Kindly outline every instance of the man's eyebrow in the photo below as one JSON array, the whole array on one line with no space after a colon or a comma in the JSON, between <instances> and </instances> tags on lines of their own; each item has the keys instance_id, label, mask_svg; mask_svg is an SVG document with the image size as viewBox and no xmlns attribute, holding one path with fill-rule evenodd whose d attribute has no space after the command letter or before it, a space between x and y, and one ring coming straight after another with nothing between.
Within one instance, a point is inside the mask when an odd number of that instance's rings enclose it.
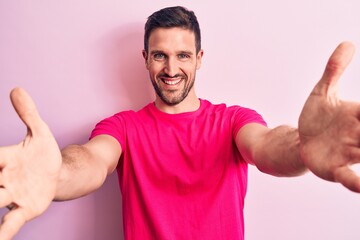
<instances>
[{"instance_id":1,"label":"man's eyebrow","mask_svg":"<svg viewBox=\"0 0 360 240\"><path fill-rule=\"evenodd\" d=\"M160 50L151 50L150 53L150 55L161 53L164 54L164 52Z\"/></svg>"},{"instance_id":2,"label":"man's eyebrow","mask_svg":"<svg viewBox=\"0 0 360 240\"><path fill-rule=\"evenodd\" d=\"M185 54L189 55L193 55L195 54L191 51L182 50L184 51L179 51L179 54Z\"/></svg>"},{"instance_id":3,"label":"man's eyebrow","mask_svg":"<svg viewBox=\"0 0 360 240\"><path fill-rule=\"evenodd\" d=\"M193 55L195 54L191 51L183 50L181 50L176 53L178 54L182 54ZM160 50L152 50L148 53L150 53L150 55L152 55L160 53L166 55L164 51Z\"/></svg>"}]
</instances>

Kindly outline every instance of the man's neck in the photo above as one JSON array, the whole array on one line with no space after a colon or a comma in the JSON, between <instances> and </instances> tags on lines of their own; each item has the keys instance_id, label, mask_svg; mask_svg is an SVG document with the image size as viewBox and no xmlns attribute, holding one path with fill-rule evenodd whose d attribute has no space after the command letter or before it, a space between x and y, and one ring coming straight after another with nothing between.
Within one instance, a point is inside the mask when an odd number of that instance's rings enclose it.
<instances>
[{"instance_id":1,"label":"man's neck","mask_svg":"<svg viewBox=\"0 0 360 240\"><path fill-rule=\"evenodd\" d=\"M200 107L200 101L195 95L193 96L187 96L183 101L178 104L174 105L169 105L165 103L158 97L156 98L155 103L156 107L161 111L170 114L177 114L187 112L192 112L198 110Z\"/></svg>"}]
</instances>

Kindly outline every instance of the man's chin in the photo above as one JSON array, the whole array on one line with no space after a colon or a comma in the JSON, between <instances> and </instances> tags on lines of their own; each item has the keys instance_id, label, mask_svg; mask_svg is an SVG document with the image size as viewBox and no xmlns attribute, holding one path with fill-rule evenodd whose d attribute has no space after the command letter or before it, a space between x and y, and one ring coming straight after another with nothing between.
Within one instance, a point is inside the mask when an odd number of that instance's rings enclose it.
<instances>
[{"instance_id":1,"label":"man's chin","mask_svg":"<svg viewBox=\"0 0 360 240\"><path fill-rule=\"evenodd\" d=\"M181 103L182 101L183 100L179 101L174 101L162 100L166 105L171 106L175 106Z\"/></svg>"},{"instance_id":2,"label":"man's chin","mask_svg":"<svg viewBox=\"0 0 360 240\"><path fill-rule=\"evenodd\" d=\"M164 103L169 106L175 106L181 103L185 98L183 97L176 97L178 98L174 97L172 98L160 97L163 103Z\"/></svg>"}]
</instances>

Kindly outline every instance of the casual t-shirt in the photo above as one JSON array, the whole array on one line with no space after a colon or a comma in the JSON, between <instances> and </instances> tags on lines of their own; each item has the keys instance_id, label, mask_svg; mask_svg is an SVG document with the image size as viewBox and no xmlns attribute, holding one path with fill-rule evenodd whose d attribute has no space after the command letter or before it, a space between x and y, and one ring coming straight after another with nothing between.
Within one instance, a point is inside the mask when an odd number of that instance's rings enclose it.
<instances>
[{"instance_id":1,"label":"casual t-shirt","mask_svg":"<svg viewBox=\"0 0 360 240\"><path fill-rule=\"evenodd\" d=\"M243 159L236 146L234 139L240 128L246 124L253 123L266 124L261 116L251 109L235 106L228 107L224 104L215 105L206 100L200 100L200 108L196 111L177 114L167 114L157 109L153 102L139 111L123 111L98 123L92 133L91 138L103 134L108 134L117 139L122 149L122 154L118 164L117 169L122 196L124 233L125 239L155 239L159 240L164 239L188 240L193 239L224 239L228 240L243 239L244 235L243 210L247 184L247 164Z\"/></svg>"}]
</instances>

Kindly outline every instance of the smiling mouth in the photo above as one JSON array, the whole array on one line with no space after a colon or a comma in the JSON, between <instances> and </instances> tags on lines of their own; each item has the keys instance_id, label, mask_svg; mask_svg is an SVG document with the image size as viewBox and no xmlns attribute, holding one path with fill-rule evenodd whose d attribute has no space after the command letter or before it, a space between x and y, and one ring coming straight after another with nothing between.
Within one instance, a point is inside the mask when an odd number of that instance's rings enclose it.
<instances>
[{"instance_id":1,"label":"smiling mouth","mask_svg":"<svg viewBox=\"0 0 360 240\"><path fill-rule=\"evenodd\" d=\"M170 85L175 85L179 83L182 79L174 80L169 80L161 79L165 84Z\"/></svg>"}]
</instances>

